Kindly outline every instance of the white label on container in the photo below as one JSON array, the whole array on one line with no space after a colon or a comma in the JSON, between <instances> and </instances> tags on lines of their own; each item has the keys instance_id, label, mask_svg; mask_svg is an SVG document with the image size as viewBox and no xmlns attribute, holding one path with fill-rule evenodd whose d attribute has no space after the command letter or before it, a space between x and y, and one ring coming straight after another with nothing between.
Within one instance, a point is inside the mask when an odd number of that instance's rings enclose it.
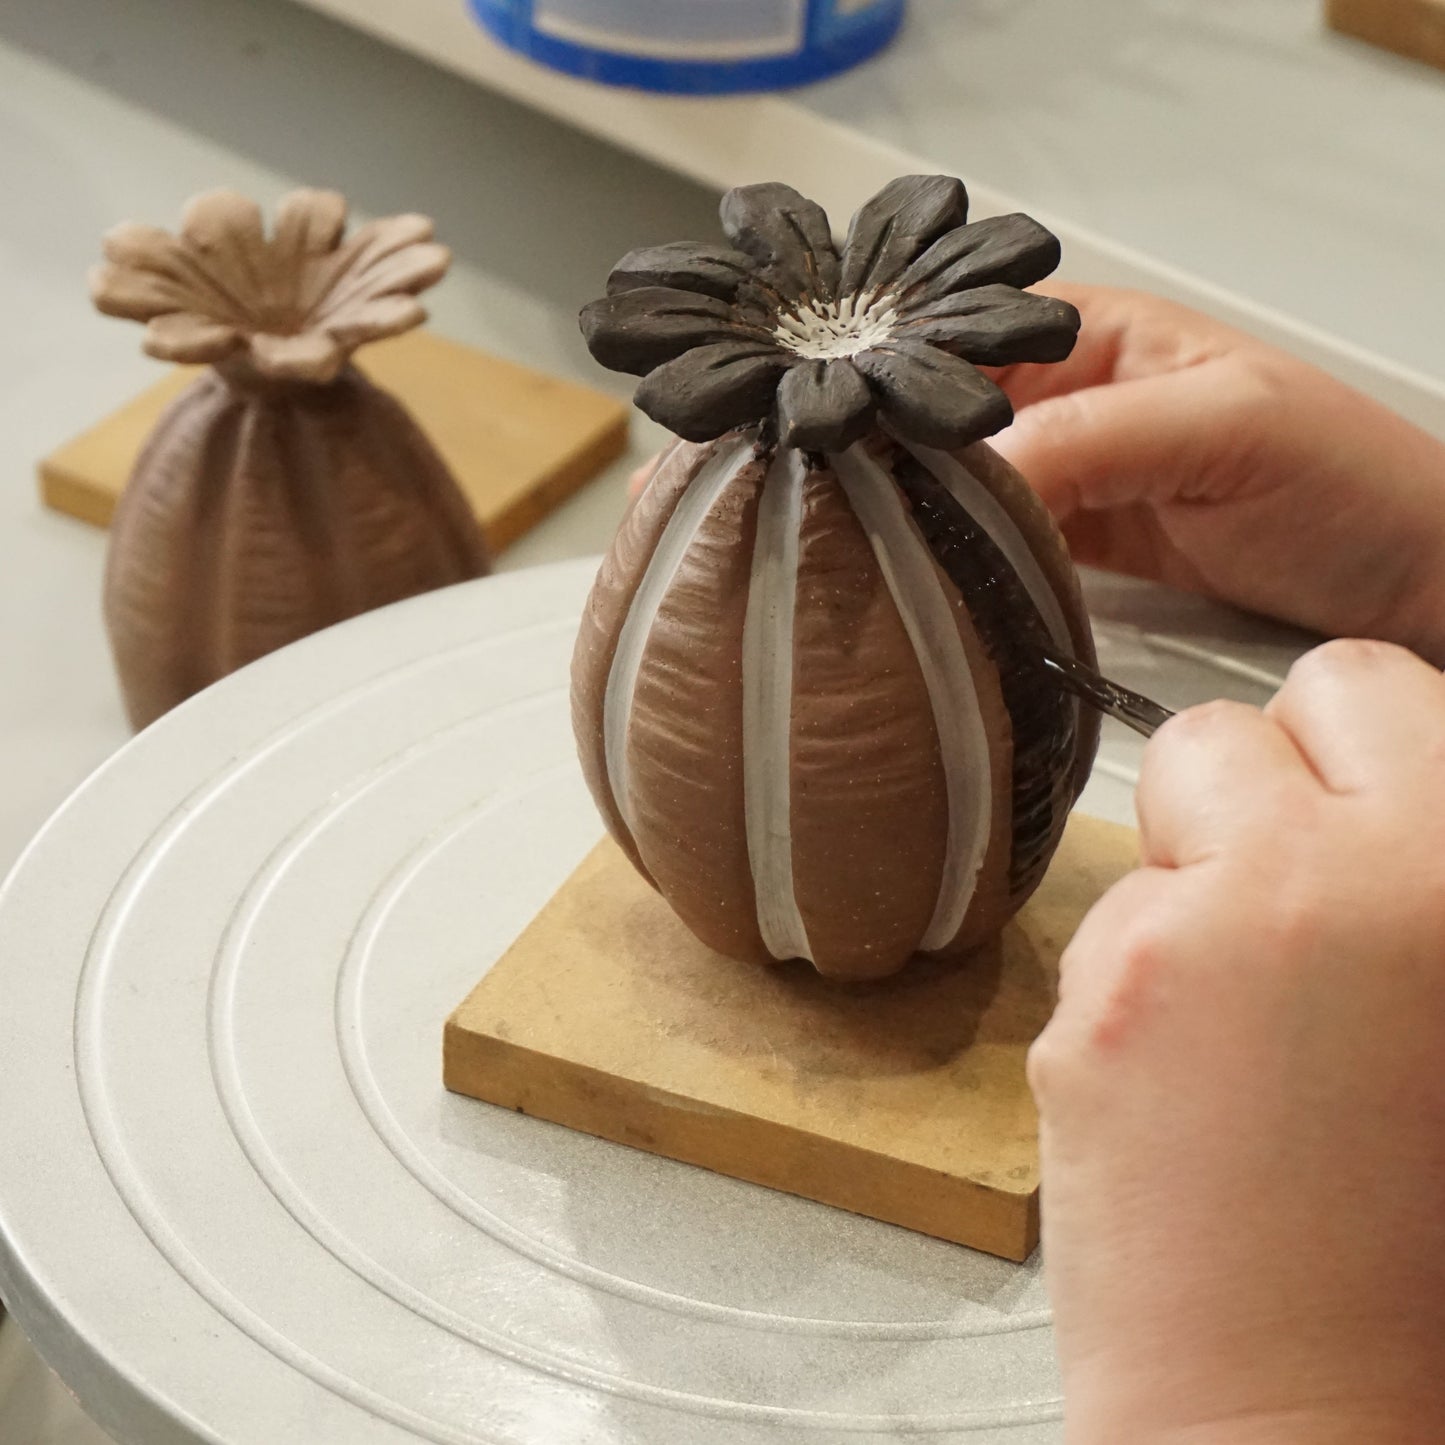
<instances>
[{"instance_id":1,"label":"white label on container","mask_svg":"<svg viewBox=\"0 0 1445 1445\"><path fill-rule=\"evenodd\" d=\"M731 60L794 54L802 48L806 31L806 0L534 0L533 25L538 32L579 45L638 56L684 60Z\"/></svg>"}]
</instances>

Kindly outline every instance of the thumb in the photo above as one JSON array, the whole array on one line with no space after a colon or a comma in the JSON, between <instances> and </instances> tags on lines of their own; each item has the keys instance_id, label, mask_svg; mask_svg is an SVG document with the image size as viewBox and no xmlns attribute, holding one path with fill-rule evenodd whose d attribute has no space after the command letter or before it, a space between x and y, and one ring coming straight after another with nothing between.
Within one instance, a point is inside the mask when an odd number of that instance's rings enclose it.
<instances>
[{"instance_id":1,"label":"thumb","mask_svg":"<svg viewBox=\"0 0 1445 1445\"><path fill-rule=\"evenodd\" d=\"M1227 356L1174 372L1092 387L1043 399L1018 411L1013 425L989 443L1028 480L1057 519L1065 521L1082 511L1101 511L1142 503L1220 500L1246 481L1250 457L1258 453L1258 441L1267 435L1268 393L1260 381Z\"/></svg>"}]
</instances>

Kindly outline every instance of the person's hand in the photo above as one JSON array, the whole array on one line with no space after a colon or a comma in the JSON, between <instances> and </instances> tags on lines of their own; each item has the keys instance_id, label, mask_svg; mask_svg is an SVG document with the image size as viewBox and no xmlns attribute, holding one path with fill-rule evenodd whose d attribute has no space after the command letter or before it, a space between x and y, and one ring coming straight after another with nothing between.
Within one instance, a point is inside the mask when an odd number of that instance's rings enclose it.
<instances>
[{"instance_id":1,"label":"person's hand","mask_svg":"<svg viewBox=\"0 0 1445 1445\"><path fill-rule=\"evenodd\" d=\"M1312 366L1185 307L1143 293L1051 282L1043 289L1077 305L1084 321L1077 347L1063 363L1018 365L993 372L1018 409L1013 426L989 441L1030 481L1059 521L1076 560L1196 591L1327 634L1372 637L1401 643L1445 662L1445 444ZM653 463L632 475L633 496L646 485Z\"/></svg>"},{"instance_id":2,"label":"person's hand","mask_svg":"<svg viewBox=\"0 0 1445 1445\"><path fill-rule=\"evenodd\" d=\"M1063 957L1059 1006L1028 1059L1041 1117L1044 1256L1064 1377L1068 1445L1403 1445L1445 1440L1445 806L1445 677L1398 647L1355 641L1330 643L1304 657L1266 710L1215 702L1169 721L1147 746L1138 795L1143 867L1109 891L1088 916Z\"/></svg>"},{"instance_id":3,"label":"person's hand","mask_svg":"<svg viewBox=\"0 0 1445 1445\"><path fill-rule=\"evenodd\" d=\"M628 484L628 492L629 500L635 500L646 487L660 459L660 452L630 474Z\"/></svg>"},{"instance_id":4,"label":"person's hand","mask_svg":"<svg viewBox=\"0 0 1445 1445\"><path fill-rule=\"evenodd\" d=\"M1041 288L1078 306L1084 320L1076 350L1061 364L1012 366L995 373L1018 409L1014 425L991 441L1039 491L1068 538L1076 560L1198 591L1329 635L1374 637L1400 642L1445 662L1445 444L1313 367L1184 307L1141 293L1051 282Z\"/></svg>"}]
</instances>

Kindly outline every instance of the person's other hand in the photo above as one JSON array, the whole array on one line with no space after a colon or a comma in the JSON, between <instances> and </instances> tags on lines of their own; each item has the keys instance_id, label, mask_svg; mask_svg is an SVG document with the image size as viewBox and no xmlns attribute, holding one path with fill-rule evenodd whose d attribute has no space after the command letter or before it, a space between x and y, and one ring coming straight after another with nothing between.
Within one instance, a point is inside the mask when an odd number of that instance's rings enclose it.
<instances>
[{"instance_id":1,"label":"person's other hand","mask_svg":"<svg viewBox=\"0 0 1445 1445\"><path fill-rule=\"evenodd\" d=\"M630 501L636 499L646 487L659 462L661 454L659 453L633 471L630 475L628 483L628 496Z\"/></svg>"},{"instance_id":2,"label":"person's other hand","mask_svg":"<svg viewBox=\"0 0 1445 1445\"><path fill-rule=\"evenodd\" d=\"M1056 1316L1069 1445L1258 1445L1391 1445L1445 1440L1445 807L1445 677L1401 648L1356 641L1330 643L1306 656L1265 711L1219 702L1177 716L1147 745L1138 796L1143 865L1096 904L1063 957L1060 1005L1028 1059L1041 1117L1045 1264Z\"/></svg>"},{"instance_id":3,"label":"person's other hand","mask_svg":"<svg viewBox=\"0 0 1445 1445\"><path fill-rule=\"evenodd\" d=\"M1078 306L1084 321L1073 355L1059 364L1011 366L994 373L1016 404L1016 422L990 442L1030 480L1062 526L1077 560L1207 594L1326 634L1367 636L1397 641L1445 661L1445 444L1313 367L1184 307L1142 293L1050 282L1043 289Z\"/></svg>"}]
</instances>

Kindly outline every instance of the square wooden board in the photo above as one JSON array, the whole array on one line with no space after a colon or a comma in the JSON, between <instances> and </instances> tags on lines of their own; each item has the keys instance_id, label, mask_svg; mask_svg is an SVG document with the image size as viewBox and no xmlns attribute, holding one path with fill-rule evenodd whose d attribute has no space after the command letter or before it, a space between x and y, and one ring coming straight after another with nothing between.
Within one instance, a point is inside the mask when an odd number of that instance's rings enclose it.
<instances>
[{"instance_id":1,"label":"square wooden board","mask_svg":"<svg viewBox=\"0 0 1445 1445\"><path fill-rule=\"evenodd\" d=\"M1137 862L1137 838L1131 829L1076 815L1043 885L997 946L954 968L918 961L893 981L848 989L826 984L806 964L764 969L727 960L700 945L608 840L591 854L446 1023L443 1079L448 1089L626 1144L1022 1261L1039 1235L1037 1117L1025 1076L1025 1051L1053 1011L1059 955L1092 902Z\"/></svg>"},{"instance_id":2,"label":"square wooden board","mask_svg":"<svg viewBox=\"0 0 1445 1445\"><path fill-rule=\"evenodd\" d=\"M364 348L358 358L359 369L405 404L451 468L476 513L494 554L517 539L623 452L627 444L629 409L620 401L585 387L516 365L422 330ZM40 492L46 504L97 525L107 526L143 442L168 404L191 382L198 368L176 368L125 406L53 453L40 464Z\"/></svg>"},{"instance_id":3,"label":"square wooden board","mask_svg":"<svg viewBox=\"0 0 1445 1445\"><path fill-rule=\"evenodd\" d=\"M1332 28L1405 56L1445 69L1445 0L1326 0L1326 18Z\"/></svg>"}]
</instances>

